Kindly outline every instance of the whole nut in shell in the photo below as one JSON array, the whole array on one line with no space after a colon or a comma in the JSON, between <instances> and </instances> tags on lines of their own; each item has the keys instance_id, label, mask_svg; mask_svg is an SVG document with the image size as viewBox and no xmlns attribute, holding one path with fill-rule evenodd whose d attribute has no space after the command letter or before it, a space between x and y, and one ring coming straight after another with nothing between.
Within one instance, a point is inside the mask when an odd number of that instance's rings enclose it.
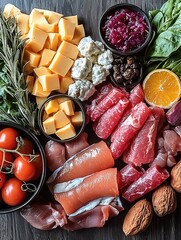
<instances>
[{"instance_id":1,"label":"whole nut in shell","mask_svg":"<svg viewBox=\"0 0 181 240\"><path fill-rule=\"evenodd\" d=\"M172 168L171 173L171 185L175 191L179 192L180 194L181 192L181 160Z\"/></svg>"},{"instance_id":2,"label":"whole nut in shell","mask_svg":"<svg viewBox=\"0 0 181 240\"><path fill-rule=\"evenodd\" d=\"M153 211L151 203L145 199L139 201L134 205L133 205L126 215L123 224L123 231L127 237L128 234L129 235L135 235L142 232L147 229L151 222L153 214Z\"/></svg>"},{"instance_id":3,"label":"whole nut in shell","mask_svg":"<svg viewBox=\"0 0 181 240\"><path fill-rule=\"evenodd\" d=\"M164 186L160 186L157 190L155 190L152 196L152 200L153 208L155 212L158 216L162 217L171 213L174 212L177 206L177 200L175 191L173 190L171 186L167 185L162 185Z\"/></svg>"}]
</instances>

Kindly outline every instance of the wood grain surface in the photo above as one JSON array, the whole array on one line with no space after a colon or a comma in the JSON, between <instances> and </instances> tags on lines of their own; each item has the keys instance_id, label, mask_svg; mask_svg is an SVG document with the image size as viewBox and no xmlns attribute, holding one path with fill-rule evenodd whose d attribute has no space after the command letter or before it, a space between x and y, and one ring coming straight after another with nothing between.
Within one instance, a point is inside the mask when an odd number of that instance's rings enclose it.
<instances>
[{"instance_id":1,"label":"wood grain surface","mask_svg":"<svg viewBox=\"0 0 181 240\"><path fill-rule=\"evenodd\" d=\"M104 227L99 229L86 229L73 232L68 232L58 228L51 231L41 231L32 227L20 216L19 212L8 214L0 215L0 240L122 240L126 239L139 240L181 240L181 193L180 196L178 194L178 206L176 212L173 214L163 218L154 217L149 229L143 233L134 237L125 237L122 231L122 223L126 212L120 213L119 217L111 218ZM128 2L137 5L146 11L157 8L160 8L164 1L165 0L131 0L127 1L109 0L8 0L0 0L0 9L3 9L8 2L14 4L24 12L29 13L34 7L48 9L62 13L65 15L73 15L77 14L79 18L79 22L84 24L86 31L86 35L91 35L94 39L99 40L98 27L98 23L101 15L106 9L115 4L122 2Z\"/></svg>"}]
</instances>

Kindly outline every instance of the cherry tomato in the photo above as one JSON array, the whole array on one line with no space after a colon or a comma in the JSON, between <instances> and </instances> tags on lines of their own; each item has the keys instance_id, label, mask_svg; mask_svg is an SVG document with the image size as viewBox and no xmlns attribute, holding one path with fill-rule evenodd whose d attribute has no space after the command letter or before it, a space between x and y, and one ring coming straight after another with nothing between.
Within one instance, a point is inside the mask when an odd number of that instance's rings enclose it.
<instances>
[{"instance_id":1,"label":"cherry tomato","mask_svg":"<svg viewBox=\"0 0 181 240\"><path fill-rule=\"evenodd\" d=\"M43 167L42 160L41 156L39 154L39 156L35 158L32 162L34 164L35 168L35 174L32 180L36 180L41 176ZM37 153L36 155L38 155Z\"/></svg>"},{"instance_id":2,"label":"cherry tomato","mask_svg":"<svg viewBox=\"0 0 181 240\"><path fill-rule=\"evenodd\" d=\"M16 178L12 178L8 180L7 180L4 185L1 192L2 194L2 198L5 203L11 206L15 206L21 204L25 199L27 195L27 193L26 191L22 191L21 187L23 183L23 182Z\"/></svg>"},{"instance_id":3,"label":"cherry tomato","mask_svg":"<svg viewBox=\"0 0 181 240\"><path fill-rule=\"evenodd\" d=\"M32 154L33 152L33 143L31 142L32 141L26 138L22 138L23 140L23 144L18 148L18 152L22 153L23 154ZM14 156L16 157L20 156L16 153L14 153Z\"/></svg>"},{"instance_id":4,"label":"cherry tomato","mask_svg":"<svg viewBox=\"0 0 181 240\"><path fill-rule=\"evenodd\" d=\"M16 139L19 135L18 131L13 128L5 128L0 131L0 148L8 149L12 149L11 150L16 148L17 147L17 143Z\"/></svg>"},{"instance_id":5,"label":"cherry tomato","mask_svg":"<svg viewBox=\"0 0 181 240\"><path fill-rule=\"evenodd\" d=\"M32 162L29 162L30 158L31 157L24 157L26 156L22 157L20 156L16 158L14 162L14 174L19 180L24 181L28 181L33 179L35 175L36 171L36 167L35 166Z\"/></svg>"},{"instance_id":6,"label":"cherry tomato","mask_svg":"<svg viewBox=\"0 0 181 240\"><path fill-rule=\"evenodd\" d=\"M6 177L4 173L0 172L0 190L2 188L5 183L6 179Z\"/></svg>"},{"instance_id":7,"label":"cherry tomato","mask_svg":"<svg viewBox=\"0 0 181 240\"><path fill-rule=\"evenodd\" d=\"M0 167L8 166L10 166L13 161L13 157L11 153L7 152L5 154L5 159L3 163L3 159L3 153L4 152L0 151ZM3 166L1 165L3 164Z\"/></svg>"}]
</instances>

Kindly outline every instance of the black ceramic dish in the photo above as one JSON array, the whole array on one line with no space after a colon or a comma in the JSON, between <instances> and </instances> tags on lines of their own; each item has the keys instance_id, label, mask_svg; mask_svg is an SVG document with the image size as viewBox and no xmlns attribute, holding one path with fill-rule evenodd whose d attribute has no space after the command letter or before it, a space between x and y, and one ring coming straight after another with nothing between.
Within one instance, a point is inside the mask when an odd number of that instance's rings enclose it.
<instances>
[{"instance_id":1,"label":"black ceramic dish","mask_svg":"<svg viewBox=\"0 0 181 240\"><path fill-rule=\"evenodd\" d=\"M74 140L84 131L86 123L85 116L84 108L81 102L77 99L72 97L65 94L56 94L46 98L48 99L44 102L39 110L38 115L38 122L40 130L46 138L47 138L54 141L61 143L63 143ZM47 103L51 100L55 99L58 98L65 98L69 100L72 100L74 104L75 108L76 111L80 111L82 112L83 122L80 128L76 131L76 135L74 137L63 140L62 140L57 136L54 134L50 135L46 134L43 128L43 114L45 110L44 109Z\"/></svg>"},{"instance_id":2,"label":"black ceramic dish","mask_svg":"<svg viewBox=\"0 0 181 240\"><path fill-rule=\"evenodd\" d=\"M46 163L44 150L41 144L36 136L28 130L23 127L22 126L12 122L0 121L0 130L7 127L11 127L18 130L17 131L20 133L20 136L25 137L31 140L34 146L35 151L39 152L41 156L42 160L42 173L40 178L35 181L31 182L36 186L36 191L31 193L28 193L26 199L22 204L15 206L9 206L3 203L0 204L0 214L13 212L19 210L24 207L28 204L35 199L35 198L39 193L44 183L46 175Z\"/></svg>"},{"instance_id":3,"label":"black ceramic dish","mask_svg":"<svg viewBox=\"0 0 181 240\"><path fill-rule=\"evenodd\" d=\"M142 51L148 44L150 42L152 34L152 30L150 22L148 17L144 11L140 8L135 5L126 3L121 3L111 7L103 13L99 23L99 33L101 40L107 48L111 50L114 54L119 55L126 56L135 55ZM104 25L108 18L108 17L112 15L116 12L121 10L123 9L129 9L133 11L138 12L145 20L148 26L148 33L146 39L142 45L137 48L136 48L133 50L124 52L120 50L116 49L117 48L105 39L105 35L103 29Z\"/></svg>"}]
</instances>

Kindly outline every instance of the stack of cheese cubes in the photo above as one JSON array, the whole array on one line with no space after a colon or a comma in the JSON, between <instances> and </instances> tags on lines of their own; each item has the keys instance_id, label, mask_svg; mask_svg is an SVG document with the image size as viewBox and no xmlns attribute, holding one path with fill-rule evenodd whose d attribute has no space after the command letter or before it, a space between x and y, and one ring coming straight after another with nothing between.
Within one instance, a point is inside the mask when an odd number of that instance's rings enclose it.
<instances>
[{"instance_id":1,"label":"stack of cheese cubes","mask_svg":"<svg viewBox=\"0 0 181 240\"><path fill-rule=\"evenodd\" d=\"M52 11L39 9L33 9L29 15L23 13L12 4L6 4L4 11L4 16L7 18L13 16L16 18L19 30L23 39L27 39L24 51L24 59L27 63L25 69L27 76L27 80L28 88L32 95L36 96L37 103L40 107L41 104L52 91L57 91L61 93L66 93L68 89L69 85L73 83L71 76L70 70L79 53L77 46L81 38L85 36L84 28L82 24L78 26L78 20L77 16L71 16L65 17L61 14Z\"/></svg>"},{"instance_id":2,"label":"stack of cheese cubes","mask_svg":"<svg viewBox=\"0 0 181 240\"><path fill-rule=\"evenodd\" d=\"M49 135L55 134L62 140L68 139L73 137L76 136L76 129L80 129L81 125L82 127L83 119L82 112L80 111L75 111L74 105L72 101L72 100L64 98L56 98L49 101L45 104L42 122L43 120L43 128L46 134Z\"/></svg>"}]
</instances>

